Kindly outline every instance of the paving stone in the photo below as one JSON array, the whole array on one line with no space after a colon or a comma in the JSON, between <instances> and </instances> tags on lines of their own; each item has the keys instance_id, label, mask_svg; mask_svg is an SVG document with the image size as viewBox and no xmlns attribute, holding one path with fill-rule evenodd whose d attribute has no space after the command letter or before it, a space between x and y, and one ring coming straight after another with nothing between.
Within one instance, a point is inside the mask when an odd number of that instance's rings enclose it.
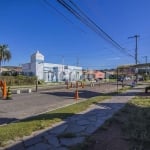
<instances>
[{"instance_id":1,"label":"paving stone","mask_svg":"<svg viewBox=\"0 0 150 150\"><path fill-rule=\"evenodd\" d=\"M25 150L25 148L23 144L24 143L19 143L15 145L13 145L10 147L5 150ZM5 148L1 149L0 150L4 150Z\"/></svg>"},{"instance_id":2,"label":"paving stone","mask_svg":"<svg viewBox=\"0 0 150 150\"><path fill-rule=\"evenodd\" d=\"M39 143L26 149L27 150L49 150L50 148L51 147L47 144L43 143Z\"/></svg>"},{"instance_id":3,"label":"paving stone","mask_svg":"<svg viewBox=\"0 0 150 150\"><path fill-rule=\"evenodd\" d=\"M41 136L36 136L32 138L27 140L24 140L24 144L26 148L27 147L38 143L42 141L42 140Z\"/></svg>"},{"instance_id":4,"label":"paving stone","mask_svg":"<svg viewBox=\"0 0 150 150\"><path fill-rule=\"evenodd\" d=\"M84 126L79 126L76 124L69 124L68 128L64 131L70 133L77 133L82 131L86 129L85 128Z\"/></svg>"},{"instance_id":5,"label":"paving stone","mask_svg":"<svg viewBox=\"0 0 150 150\"><path fill-rule=\"evenodd\" d=\"M57 147L53 149L51 150L70 150L68 148L64 147Z\"/></svg>"},{"instance_id":6,"label":"paving stone","mask_svg":"<svg viewBox=\"0 0 150 150\"><path fill-rule=\"evenodd\" d=\"M64 131L68 126L67 124L63 124L58 126L56 127L55 127L52 129L51 129L49 133L53 133L58 135L59 134L63 133Z\"/></svg>"},{"instance_id":7,"label":"paving stone","mask_svg":"<svg viewBox=\"0 0 150 150\"><path fill-rule=\"evenodd\" d=\"M100 127L103 123L104 123L105 119L100 119L102 120L97 120L94 125L95 125L96 128Z\"/></svg>"},{"instance_id":8,"label":"paving stone","mask_svg":"<svg viewBox=\"0 0 150 150\"><path fill-rule=\"evenodd\" d=\"M77 123L79 125L85 125L91 123L87 120L78 120Z\"/></svg>"},{"instance_id":9,"label":"paving stone","mask_svg":"<svg viewBox=\"0 0 150 150\"><path fill-rule=\"evenodd\" d=\"M73 116L67 119L67 121L76 121L81 117L79 115L75 116L77 115Z\"/></svg>"},{"instance_id":10,"label":"paving stone","mask_svg":"<svg viewBox=\"0 0 150 150\"><path fill-rule=\"evenodd\" d=\"M85 133L87 133L91 134L92 133L97 129L95 125L91 125L93 126L88 126L85 131Z\"/></svg>"},{"instance_id":11,"label":"paving stone","mask_svg":"<svg viewBox=\"0 0 150 150\"><path fill-rule=\"evenodd\" d=\"M84 111L74 116L70 117L64 121L56 125L50 129L46 132L41 131L41 133L39 132L35 133L38 135L34 135L27 137L23 138L23 145L22 143L17 145L17 144L8 149L8 147L6 150L68 150L67 146L72 146L76 144L81 143L84 141L86 136L91 134L101 125L102 125L105 120L111 117L112 117L113 113L114 113L124 106L125 102L134 97L132 96L115 96L110 99L96 105L92 105L91 107ZM62 138L58 139L57 136L58 135L62 133L74 133L78 137L70 138ZM5 150L1 148L0 148L0 150Z\"/></svg>"},{"instance_id":12,"label":"paving stone","mask_svg":"<svg viewBox=\"0 0 150 150\"><path fill-rule=\"evenodd\" d=\"M81 143L85 140L85 137L77 137L75 138L61 138L60 140L61 144L66 146L70 146Z\"/></svg>"},{"instance_id":13,"label":"paving stone","mask_svg":"<svg viewBox=\"0 0 150 150\"><path fill-rule=\"evenodd\" d=\"M47 132L43 132L45 133L41 133L40 136L45 138L45 137L49 136L49 133Z\"/></svg>"},{"instance_id":14,"label":"paving stone","mask_svg":"<svg viewBox=\"0 0 150 150\"><path fill-rule=\"evenodd\" d=\"M59 141L57 137L53 135L50 135L45 138L47 139L49 144L55 146L56 147L60 146Z\"/></svg>"},{"instance_id":15,"label":"paving stone","mask_svg":"<svg viewBox=\"0 0 150 150\"><path fill-rule=\"evenodd\" d=\"M97 113L97 115L96 115L98 119L102 119L105 118L104 114L102 113Z\"/></svg>"},{"instance_id":16,"label":"paving stone","mask_svg":"<svg viewBox=\"0 0 150 150\"><path fill-rule=\"evenodd\" d=\"M87 119L92 122L97 120L97 117L93 116L91 116Z\"/></svg>"}]
</instances>

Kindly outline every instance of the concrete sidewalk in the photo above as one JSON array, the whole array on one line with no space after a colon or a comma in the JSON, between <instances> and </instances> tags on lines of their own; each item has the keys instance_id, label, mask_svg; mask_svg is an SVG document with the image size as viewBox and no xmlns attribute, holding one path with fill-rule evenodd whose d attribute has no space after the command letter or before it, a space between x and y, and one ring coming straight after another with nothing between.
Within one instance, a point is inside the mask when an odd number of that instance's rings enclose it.
<instances>
[{"instance_id":1,"label":"concrete sidewalk","mask_svg":"<svg viewBox=\"0 0 150 150\"><path fill-rule=\"evenodd\" d=\"M90 135L100 127L104 122L106 120L111 117L116 112L124 106L126 102L127 102L134 97L137 93L144 92L144 90L143 86L138 86L138 88L134 88L124 93L117 96L114 96L110 99L108 99L102 102L92 105L86 110L80 113L66 119L58 124L56 124L52 127L45 130L39 131L28 137L26 137L21 140L6 148L2 148L2 149L13 150L69 150L69 146L72 146L76 144L84 142L85 138ZM69 134L72 136L66 138L65 135L67 135Z\"/></svg>"}]
</instances>

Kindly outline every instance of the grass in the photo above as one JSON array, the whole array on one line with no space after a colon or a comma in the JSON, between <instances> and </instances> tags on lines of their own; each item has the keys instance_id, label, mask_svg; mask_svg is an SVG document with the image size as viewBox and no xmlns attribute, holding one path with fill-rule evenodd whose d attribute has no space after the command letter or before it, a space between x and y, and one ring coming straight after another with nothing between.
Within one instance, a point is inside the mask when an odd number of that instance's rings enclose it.
<instances>
[{"instance_id":1,"label":"grass","mask_svg":"<svg viewBox=\"0 0 150 150\"><path fill-rule=\"evenodd\" d=\"M150 148L150 97L146 96L137 96L127 103L124 108L123 108L111 118L105 122L101 129L103 129L107 130L111 125L114 121L119 123L121 125L122 131L125 137L125 139L129 141L130 142L131 150L149 150Z\"/></svg>"},{"instance_id":2,"label":"grass","mask_svg":"<svg viewBox=\"0 0 150 150\"><path fill-rule=\"evenodd\" d=\"M119 89L120 94L121 93L126 91L132 88L130 87L132 86L124 86L124 87Z\"/></svg>"},{"instance_id":3,"label":"grass","mask_svg":"<svg viewBox=\"0 0 150 150\"><path fill-rule=\"evenodd\" d=\"M124 121L123 125L122 123L122 128L128 140L131 141L132 149L141 150L149 150L150 148L150 97L135 97L133 100L128 103L122 111L123 112L125 112L126 116L126 120L128 120L129 121Z\"/></svg>"},{"instance_id":4,"label":"grass","mask_svg":"<svg viewBox=\"0 0 150 150\"><path fill-rule=\"evenodd\" d=\"M5 126L1 126L0 129L0 146L3 146L8 144L10 140L15 140L24 136L31 135L32 133L32 132L46 128L51 126L55 123L59 122L67 118L86 109L91 105L95 103L99 102L107 98L109 98L109 96L96 96L98 97L94 97L82 102L78 103L62 108L43 114L27 119L23 120L19 122L9 124Z\"/></svg>"},{"instance_id":5,"label":"grass","mask_svg":"<svg viewBox=\"0 0 150 150\"><path fill-rule=\"evenodd\" d=\"M104 129L106 129L110 127L112 122L115 121L116 121L121 124L122 131L125 137L129 142L130 140L131 148L131 149L138 150L149 150L150 148L150 97L145 96L140 96L136 97L127 103L123 109L119 112L114 115L109 121L108 119L104 125L103 124Z\"/></svg>"},{"instance_id":6,"label":"grass","mask_svg":"<svg viewBox=\"0 0 150 150\"><path fill-rule=\"evenodd\" d=\"M99 128L102 130L106 130L110 128L113 123L119 123L121 127L124 137L124 139L128 140L130 143L130 150L150 150L150 97L146 96L139 96L134 98L130 101L118 112L111 118L105 121L105 123ZM90 144L90 138L89 136L85 142L80 144L70 148L72 149L70 150L85 150L88 148L88 144ZM98 134L98 130L96 133Z\"/></svg>"}]
</instances>

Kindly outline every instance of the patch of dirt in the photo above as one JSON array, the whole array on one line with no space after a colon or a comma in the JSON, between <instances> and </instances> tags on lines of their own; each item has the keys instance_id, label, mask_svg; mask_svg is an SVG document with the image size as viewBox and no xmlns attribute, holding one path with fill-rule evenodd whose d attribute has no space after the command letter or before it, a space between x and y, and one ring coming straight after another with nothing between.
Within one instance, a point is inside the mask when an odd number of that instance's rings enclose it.
<instances>
[{"instance_id":1,"label":"patch of dirt","mask_svg":"<svg viewBox=\"0 0 150 150\"><path fill-rule=\"evenodd\" d=\"M121 126L117 123L113 121L110 126L106 129L101 129L103 128L98 129L89 139L88 141L87 148L86 150L129 150L129 143L125 138L123 135L123 133L121 129Z\"/></svg>"}]
</instances>

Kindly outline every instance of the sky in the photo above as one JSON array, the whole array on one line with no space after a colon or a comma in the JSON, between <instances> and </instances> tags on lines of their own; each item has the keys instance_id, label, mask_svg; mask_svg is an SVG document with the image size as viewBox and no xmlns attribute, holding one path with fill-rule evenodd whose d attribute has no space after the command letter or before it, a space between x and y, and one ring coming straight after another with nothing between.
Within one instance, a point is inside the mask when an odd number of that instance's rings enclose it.
<instances>
[{"instance_id":1,"label":"sky","mask_svg":"<svg viewBox=\"0 0 150 150\"><path fill-rule=\"evenodd\" d=\"M12 59L3 65L14 65L18 66L22 64L30 61L30 55L39 50L45 57L45 62L69 65L78 65L87 69L105 69L114 68L121 65L135 64L135 38L127 38L136 35L140 35L137 42L138 46L138 59L139 63L146 63L146 57L149 63L150 59L150 49L149 51L150 43L150 0L72 0L82 11L106 33L116 42L124 48L124 50L120 50L92 30L73 15L55 0L0 0L0 44L7 44L12 54ZM127 55L127 53L132 55L133 57ZM69 0L64 1L69 2Z\"/></svg>"}]
</instances>

